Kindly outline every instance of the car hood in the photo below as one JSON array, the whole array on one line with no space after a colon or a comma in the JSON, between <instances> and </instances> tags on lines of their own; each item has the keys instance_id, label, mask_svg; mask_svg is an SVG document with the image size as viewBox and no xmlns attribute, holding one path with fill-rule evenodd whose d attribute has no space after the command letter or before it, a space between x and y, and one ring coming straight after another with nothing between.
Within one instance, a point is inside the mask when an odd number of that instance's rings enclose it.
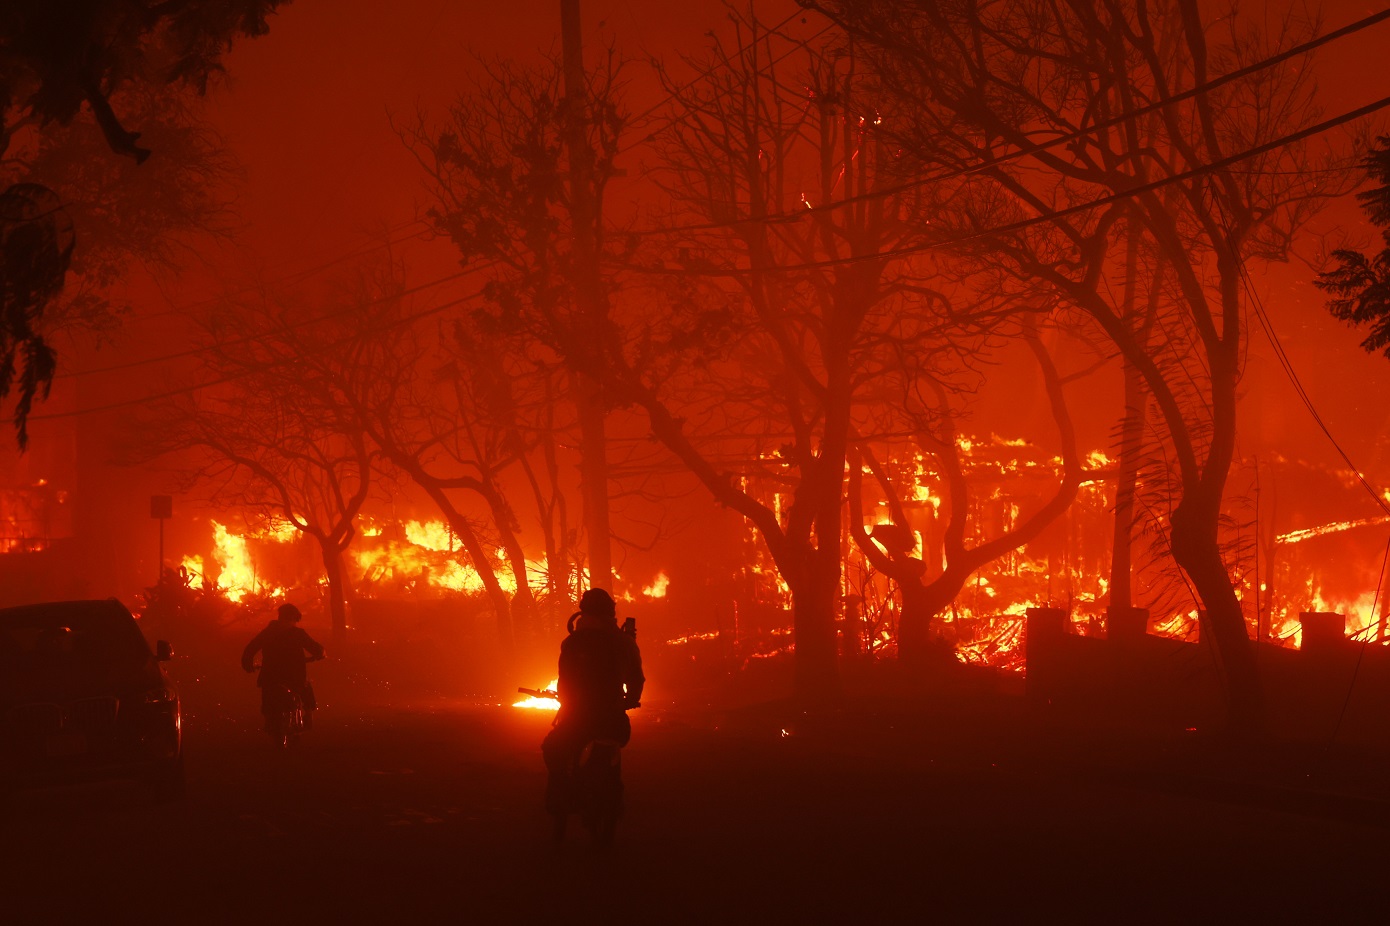
<instances>
[{"instance_id":1,"label":"car hood","mask_svg":"<svg viewBox=\"0 0 1390 926\"><path fill-rule=\"evenodd\" d=\"M104 696L125 697L163 685L163 675L157 663L152 657L144 662L107 663L67 660L60 664L45 664L38 662L18 667L0 675L0 704L10 704L28 701L65 701Z\"/></svg>"}]
</instances>

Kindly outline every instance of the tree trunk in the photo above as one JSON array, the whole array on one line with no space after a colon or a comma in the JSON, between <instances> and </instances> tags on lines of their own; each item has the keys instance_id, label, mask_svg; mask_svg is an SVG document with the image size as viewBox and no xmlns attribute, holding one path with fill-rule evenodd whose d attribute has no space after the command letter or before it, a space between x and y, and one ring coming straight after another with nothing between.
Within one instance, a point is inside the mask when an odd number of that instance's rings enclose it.
<instances>
[{"instance_id":1,"label":"tree trunk","mask_svg":"<svg viewBox=\"0 0 1390 926\"><path fill-rule=\"evenodd\" d=\"M538 628L535 625L535 600L530 588L527 564L522 548L514 533L505 529L501 534L504 549L517 587L517 591L511 602L511 631L515 633L519 623L523 634L534 634Z\"/></svg>"},{"instance_id":2,"label":"tree trunk","mask_svg":"<svg viewBox=\"0 0 1390 926\"><path fill-rule=\"evenodd\" d=\"M840 694L840 686L835 619L839 585L838 555L832 568L826 568L825 557L810 549L804 557L805 565L804 576L787 582L792 592L795 651L795 693L799 703L809 707L823 706L836 700Z\"/></svg>"},{"instance_id":3,"label":"tree trunk","mask_svg":"<svg viewBox=\"0 0 1390 926\"><path fill-rule=\"evenodd\" d=\"M496 627L500 645L506 653L512 652L514 640L511 616L511 602L496 575L479 540L466 520L450 507L446 512L449 522L463 549L480 578L486 594L494 609Z\"/></svg>"},{"instance_id":4,"label":"tree trunk","mask_svg":"<svg viewBox=\"0 0 1390 926\"><path fill-rule=\"evenodd\" d=\"M900 581L902 604L899 627L899 643L898 658L907 668L915 670L939 662L939 647L933 645L931 639L931 626L936 617L948 608L969 579L972 572L949 566L932 581Z\"/></svg>"},{"instance_id":5,"label":"tree trunk","mask_svg":"<svg viewBox=\"0 0 1390 926\"><path fill-rule=\"evenodd\" d=\"M578 393L577 403L581 434L581 494L583 502L583 517L587 542L590 586L612 590L611 533L609 515L608 476L605 410L599 388L586 376L580 374L575 377Z\"/></svg>"},{"instance_id":6,"label":"tree trunk","mask_svg":"<svg viewBox=\"0 0 1390 926\"><path fill-rule=\"evenodd\" d=\"M898 630L898 661L911 670L919 669L927 660L927 654L930 650L930 635L931 623L942 608L928 593L928 586L921 581L899 581L902 602Z\"/></svg>"},{"instance_id":7,"label":"tree trunk","mask_svg":"<svg viewBox=\"0 0 1390 926\"><path fill-rule=\"evenodd\" d=\"M536 632L555 630L554 618L561 587L559 579L562 568L568 574L568 562L561 553L556 539L555 506L548 503L530 461L523 455L520 462L531 489L540 521L546 566L545 581L545 627L535 627Z\"/></svg>"},{"instance_id":8,"label":"tree trunk","mask_svg":"<svg viewBox=\"0 0 1390 926\"><path fill-rule=\"evenodd\" d=\"M320 541L321 553L327 581L327 595L331 620L332 640L335 648L342 648L346 642L347 622L347 595L345 575L342 559L342 551L329 541Z\"/></svg>"},{"instance_id":9,"label":"tree trunk","mask_svg":"<svg viewBox=\"0 0 1390 926\"><path fill-rule=\"evenodd\" d=\"M444 515L479 577L494 611L499 642L504 652L511 654L513 647L513 630L511 620L510 600L500 584L482 545L468 521L457 510L444 491L435 484L424 480L424 474L417 469L407 469L417 484L422 486Z\"/></svg>"},{"instance_id":10,"label":"tree trunk","mask_svg":"<svg viewBox=\"0 0 1390 926\"><path fill-rule=\"evenodd\" d=\"M794 595L796 639L796 692L801 703L814 706L834 702L841 695L836 624L837 607L841 593L842 560L840 554L843 524L845 472L848 449L850 383L848 357L843 348L852 341L844 331L835 343L840 350L827 356L826 415L820 453L797 490L794 507L804 506L810 518L810 531L800 537L805 579L801 596ZM789 520L796 522L801 519L795 511Z\"/></svg>"},{"instance_id":11,"label":"tree trunk","mask_svg":"<svg viewBox=\"0 0 1390 926\"><path fill-rule=\"evenodd\" d=\"M576 348L582 355L575 362L603 366L604 332L608 322L608 305L599 266L599 204L595 189L595 155L586 132L589 116L579 0L561 0L562 52L566 112L565 143L568 159L569 203L572 231L573 282L582 336ZM600 385L593 376L580 371L575 375L576 401L581 431L581 489L588 546L590 587L612 588L612 572L605 423L606 410Z\"/></svg>"},{"instance_id":12,"label":"tree trunk","mask_svg":"<svg viewBox=\"0 0 1390 926\"><path fill-rule=\"evenodd\" d=\"M1140 372L1122 356L1125 412L1122 422L1119 459L1117 466L1111 571L1109 591L1109 608L1117 613L1133 608L1132 571L1132 553L1137 481L1143 444L1146 396Z\"/></svg>"},{"instance_id":13,"label":"tree trunk","mask_svg":"<svg viewBox=\"0 0 1390 926\"><path fill-rule=\"evenodd\" d=\"M514 635L520 625L521 633L534 633L537 629L534 624L535 602L529 583L530 579L524 550L519 540L515 529L518 524L515 513L496 485L491 473L487 473L482 485L482 493L488 504L504 553L516 587L516 592L511 601L511 628Z\"/></svg>"},{"instance_id":14,"label":"tree trunk","mask_svg":"<svg viewBox=\"0 0 1390 926\"><path fill-rule=\"evenodd\" d=\"M1263 700L1257 663L1241 607L1217 542L1216 529L1220 499L1188 492L1172 515L1171 542L1173 557L1192 582L1204 607L1202 633L1212 641L1228 697L1229 719L1233 732L1254 733L1262 721Z\"/></svg>"}]
</instances>

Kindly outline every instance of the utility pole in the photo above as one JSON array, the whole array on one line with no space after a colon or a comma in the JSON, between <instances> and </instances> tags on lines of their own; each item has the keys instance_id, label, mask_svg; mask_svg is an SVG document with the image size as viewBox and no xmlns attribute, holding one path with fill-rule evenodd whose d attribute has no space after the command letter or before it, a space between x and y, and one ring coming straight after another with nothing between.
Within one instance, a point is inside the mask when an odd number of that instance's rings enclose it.
<instances>
[{"instance_id":1,"label":"utility pole","mask_svg":"<svg viewBox=\"0 0 1390 926\"><path fill-rule=\"evenodd\" d=\"M158 572L156 586L163 583L165 555L164 548L164 524L166 520L172 517L172 496L164 495L151 496L150 507L151 517L159 521L159 549Z\"/></svg>"},{"instance_id":2,"label":"utility pole","mask_svg":"<svg viewBox=\"0 0 1390 926\"><path fill-rule=\"evenodd\" d=\"M595 157L588 136L589 110L579 0L561 0L562 58L566 108L565 144L568 157L573 281L576 311L571 333L571 350L578 352L569 362L581 433L580 475L591 587L611 588L612 570L606 432L606 409L601 378L605 355L608 304L599 269L600 238L599 213L594 178Z\"/></svg>"}]
</instances>

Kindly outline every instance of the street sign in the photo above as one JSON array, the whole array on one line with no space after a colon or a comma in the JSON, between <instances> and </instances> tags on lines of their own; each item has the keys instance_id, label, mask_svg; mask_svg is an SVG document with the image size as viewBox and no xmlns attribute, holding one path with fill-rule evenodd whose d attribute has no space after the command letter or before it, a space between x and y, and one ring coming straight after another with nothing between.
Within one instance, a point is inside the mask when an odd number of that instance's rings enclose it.
<instances>
[{"instance_id":1,"label":"street sign","mask_svg":"<svg viewBox=\"0 0 1390 926\"><path fill-rule=\"evenodd\" d=\"M172 506L172 496L166 495L152 495L150 501L150 517L161 520L172 518L173 511Z\"/></svg>"}]
</instances>

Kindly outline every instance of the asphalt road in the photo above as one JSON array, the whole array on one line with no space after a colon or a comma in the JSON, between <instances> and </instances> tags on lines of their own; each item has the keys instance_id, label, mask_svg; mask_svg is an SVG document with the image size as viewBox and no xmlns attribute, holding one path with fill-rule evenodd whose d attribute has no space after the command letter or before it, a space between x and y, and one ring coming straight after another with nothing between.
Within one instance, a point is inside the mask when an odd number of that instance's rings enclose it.
<instances>
[{"instance_id":1,"label":"asphalt road","mask_svg":"<svg viewBox=\"0 0 1390 926\"><path fill-rule=\"evenodd\" d=\"M556 851L538 805L544 779L537 746L550 718L479 698L336 697L320 692L325 708L297 754L277 754L256 728L255 699L248 681L246 692L216 697L195 688L185 695L189 795L177 804L156 807L137 788L114 786L32 792L16 800L0 833L4 850L0 887L4 923L367 923L1218 922L1386 922L1383 850L1389 831L1373 821L1322 815L1269 800L1249 802L1152 786L1124 775L1088 775L1036 765L988 736L960 744L887 727L857 734L800 728L769 713L717 714L691 704L655 705L634 713L634 742L624 755L629 809L612 852L596 853L580 837Z\"/></svg>"}]
</instances>

